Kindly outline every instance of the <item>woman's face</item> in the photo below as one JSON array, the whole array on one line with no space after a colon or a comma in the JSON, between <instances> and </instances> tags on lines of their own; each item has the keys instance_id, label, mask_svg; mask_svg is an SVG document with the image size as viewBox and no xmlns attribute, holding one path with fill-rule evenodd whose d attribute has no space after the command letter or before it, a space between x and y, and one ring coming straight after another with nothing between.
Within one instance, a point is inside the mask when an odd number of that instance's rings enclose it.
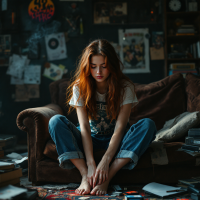
<instances>
[{"instance_id":1,"label":"woman's face","mask_svg":"<svg viewBox=\"0 0 200 200\"><path fill-rule=\"evenodd\" d=\"M102 82L106 81L106 80L108 77L110 73L110 72L107 68L105 64L105 58L101 55L94 55L91 57L90 64L90 72L92 76L96 81L97 82Z\"/></svg>"}]
</instances>

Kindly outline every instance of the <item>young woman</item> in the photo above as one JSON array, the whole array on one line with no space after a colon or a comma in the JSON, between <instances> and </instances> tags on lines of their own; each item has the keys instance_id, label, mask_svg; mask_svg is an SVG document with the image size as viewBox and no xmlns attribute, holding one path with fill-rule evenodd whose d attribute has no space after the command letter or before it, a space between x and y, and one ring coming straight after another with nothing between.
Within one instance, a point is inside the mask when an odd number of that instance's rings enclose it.
<instances>
[{"instance_id":1,"label":"young woman","mask_svg":"<svg viewBox=\"0 0 200 200\"><path fill-rule=\"evenodd\" d=\"M78 194L84 194L101 195L106 194L109 183L118 170L122 168L131 170L135 167L140 157L145 151L155 137L156 129L155 124L152 120L147 118L139 120L135 125L129 126L129 117L132 109L138 102L134 89L134 84L122 73L121 68L122 64L119 59L113 47L108 41L102 39L91 42L84 50L80 58L77 70L75 75L74 80L69 88L67 95L68 99L67 103L71 106L70 112L72 108L76 108L79 124L79 126L75 126L64 116L60 115L56 115L51 118L49 124L49 131L53 140L56 145L60 167L68 169L77 168L82 176L82 181L80 187L74 191ZM93 152L99 149L107 150L97 166L94 160Z\"/></svg>"}]
</instances>

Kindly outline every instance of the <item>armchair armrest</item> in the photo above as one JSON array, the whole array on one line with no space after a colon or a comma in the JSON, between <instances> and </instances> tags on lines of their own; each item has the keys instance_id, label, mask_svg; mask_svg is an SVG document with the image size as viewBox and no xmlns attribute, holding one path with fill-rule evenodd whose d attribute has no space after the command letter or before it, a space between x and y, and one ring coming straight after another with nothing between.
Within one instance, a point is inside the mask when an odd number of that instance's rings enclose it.
<instances>
[{"instance_id":1,"label":"armchair armrest","mask_svg":"<svg viewBox=\"0 0 200 200\"><path fill-rule=\"evenodd\" d=\"M28 139L27 144L28 142L28 161L29 167L28 174L29 180L34 181L36 180L36 168L37 162L44 158L43 152L47 141L51 137L48 130L48 124L51 117L57 114L63 114L62 110L58 105L54 104L48 104L48 105L41 107L32 108L26 109L19 113L17 117L16 121L18 128L22 130L23 131L27 132Z\"/></svg>"}]
</instances>

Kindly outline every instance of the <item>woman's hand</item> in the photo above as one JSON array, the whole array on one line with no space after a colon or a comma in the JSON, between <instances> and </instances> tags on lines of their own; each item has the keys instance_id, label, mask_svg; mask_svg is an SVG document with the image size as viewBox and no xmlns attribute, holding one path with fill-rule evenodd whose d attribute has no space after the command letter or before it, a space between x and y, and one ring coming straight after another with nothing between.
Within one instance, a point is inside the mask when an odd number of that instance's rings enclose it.
<instances>
[{"instance_id":1,"label":"woman's hand","mask_svg":"<svg viewBox=\"0 0 200 200\"><path fill-rule=\"evenodd\" d=\"M87 177L88 182L92 188L93 186L93 181L95 176L96 168L96 164L94 161L93 163L87 164L88 168L88 172Z\"/></svg>"},{"instance_id":2,"label":"woman's hand","mask_svg":"<svg viewBox=\"0 0 200 200\"><path fill-rule=\"evenodd\" d=\"M107 180L108 180L109 164L109 163L108 159L104 156L98 165L96 171L93 181L93 186L94 188L97 184L99 185L106 181ZM98 184L97 182L98 180Z\"/></svg>"}]
</instances>

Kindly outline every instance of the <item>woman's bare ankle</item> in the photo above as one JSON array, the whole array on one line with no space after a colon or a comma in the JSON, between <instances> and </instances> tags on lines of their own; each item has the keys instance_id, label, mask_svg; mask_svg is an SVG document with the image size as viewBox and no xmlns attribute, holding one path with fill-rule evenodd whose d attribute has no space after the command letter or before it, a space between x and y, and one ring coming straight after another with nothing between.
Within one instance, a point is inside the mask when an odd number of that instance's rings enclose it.
<instances>
[{"instance_id":1,"label":"woman's bare ankle","mask_svg":"<svg viewBox=\"0 0 200 200\"><path fill-rule=\"evenodd\" d=\"M71 161L76 167L79 171L82 177L86 175L87 177L87 174L88 170L84 159L71 159Z\"/></svg>"}]
</instances>

